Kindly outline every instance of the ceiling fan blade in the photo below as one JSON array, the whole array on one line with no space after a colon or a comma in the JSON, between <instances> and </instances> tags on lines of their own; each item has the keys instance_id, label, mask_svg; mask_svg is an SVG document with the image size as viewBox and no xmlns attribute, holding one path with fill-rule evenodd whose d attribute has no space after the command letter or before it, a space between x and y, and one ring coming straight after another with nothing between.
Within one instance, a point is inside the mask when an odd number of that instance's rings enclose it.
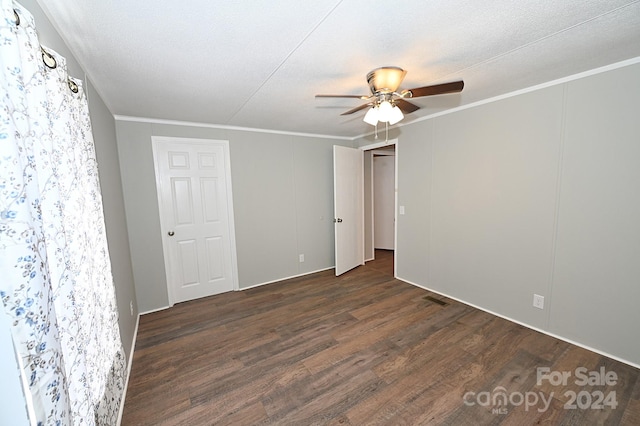
<instances>
[{"instance_id":1,"label":"ceiling fan blade","mask_svg":"<svg viewBox=\"0 0 640 426\"><path fill-rule=\"evenodd\" d=\"M419 97L436 95L443 94L461 92L464 86L464 81L458 81L454 82L433 85L417 88L405 90L400 93L404 97Z\"/></svg>"},{"instance_id":2,"label":"ceiling fan blade","mask_svg":"<svg viewBox=\"0 0 640 426\"><path fill-rule=\"evenodd\" d=\"M363 104L359 106L345 112L340 115L347 115L352 114L356 112L371 106L371 104Z\"/></svg>"},{"instance_id":3,"label":"ceiling fan blade","mask_svg":"<svg viewBox=\"0 0 640 426\"><path fill-rule=\"evenodd\" d=\"M396 99L394 102L399 109L405 114L409 114L421 108L418 106L403 99Z\"/></svg>"},{"instance_id":4,"label":"ceiling fan blade","mask_svg":"<svg viewBox=\"0 0 640 426\"><path fill-rule=\"evenodd\" d=\"M317 98L352 98L363 99L367 99L371 96L357 95L343 95L319 94L314 96Z\"/></svg>"}]
</instances>

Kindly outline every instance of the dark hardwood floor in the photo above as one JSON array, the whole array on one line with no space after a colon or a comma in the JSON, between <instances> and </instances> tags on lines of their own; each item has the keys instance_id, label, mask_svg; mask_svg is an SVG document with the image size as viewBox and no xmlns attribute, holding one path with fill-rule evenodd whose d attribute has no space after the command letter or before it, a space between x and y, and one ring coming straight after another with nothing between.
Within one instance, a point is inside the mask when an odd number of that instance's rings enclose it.
<instances>
[{"instance_id":1,"label":"dark hardwood floor","mask_svg":"<svg viewBox=\"0 0 640 426\"><path fill-rule=\"evenodd\" d=\"M377 251L376 260L336 278L331 270L239 292L232 292L181 304L141 317L122 425L242 425L265 424L292 425L424 425L431 424L464 425L502 424L507 425L549 424L554 425L640 425L640 370L502 319L473 308L393 279L393 252ZM582 384L585 375L590 383Z\"/></svg>"}]
</instances>

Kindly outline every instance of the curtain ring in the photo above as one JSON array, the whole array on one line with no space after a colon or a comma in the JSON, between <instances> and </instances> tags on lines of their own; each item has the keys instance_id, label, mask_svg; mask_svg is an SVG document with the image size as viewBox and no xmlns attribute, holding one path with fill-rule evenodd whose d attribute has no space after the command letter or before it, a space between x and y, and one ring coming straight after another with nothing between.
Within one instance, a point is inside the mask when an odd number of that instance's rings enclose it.
<instances>
[{"instance_id":1,"label":"curtain ring","mask_svg":"<svg viewBox=\"0 0 640 426\"><path fill-rule=\"evenodd\" d=\"M68 85L70 89L73 93L78 93L78 86L72 79L68 77L67 82L68 80Z\"/></svg>"},{"instance_id":2,"label":"curtain ring","mask_svg":"<svg viewBox=\"0 0 640 426\"><path fill-rule=\"evenodd\" d=\"M18 14L16 9L13 9L16 22L16 26L19 26L21 21L20 20L19 14Z\"/></svg>"},{"instance_id":3,"label":"curtain ring","mask_svg":"<svg viewBox=\"0 0 640 426\"><path fill-rule=\"evenodd\" d=\"M47 52L41 47L43 61L46 66L51 69L55 69L57 67L57 63L55 59L52 55Z\"/></svg>"}]
</instances>

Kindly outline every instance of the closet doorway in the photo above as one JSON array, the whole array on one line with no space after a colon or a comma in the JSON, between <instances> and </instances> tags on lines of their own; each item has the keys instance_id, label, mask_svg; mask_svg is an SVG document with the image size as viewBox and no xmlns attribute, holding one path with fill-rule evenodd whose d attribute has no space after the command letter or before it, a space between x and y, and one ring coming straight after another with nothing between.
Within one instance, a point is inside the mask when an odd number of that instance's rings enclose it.
<instances>
[{"instance_id":1,"label":"closet doorway","mask_svg":"<svg viewBox=\"0 0 640 426\"><path fill-rule=\"evenodd\" d=\"M397 172L396 149L397 139L385 142L361 147L364 152L364 172L365 254L365 261L374 260L376 249L395 251L396 244L395 231L397 193Z\"/></svg>"},{"instance_id":2,"label":"closet doorway","mask_svg":"<svg viewBox=\"0 0 640 426\"><path fill-rule=\"evenodd\" d=\"M373 209L374 249L395 250L395 149L390 150L379 150L373 151Z\"/></svg>"}]
</instances>

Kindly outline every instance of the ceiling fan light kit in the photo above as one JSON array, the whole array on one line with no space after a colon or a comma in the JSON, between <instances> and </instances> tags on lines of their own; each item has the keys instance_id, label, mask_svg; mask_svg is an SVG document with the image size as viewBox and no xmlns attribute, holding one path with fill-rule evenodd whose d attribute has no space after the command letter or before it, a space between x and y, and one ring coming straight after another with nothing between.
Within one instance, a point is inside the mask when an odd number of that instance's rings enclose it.
<instances>
[{"instance_id":1,"label":"ceiling fan light kit","mask_svg":"<svg viewBox=\"0 0 640 426\"><path fill-rule=\"evenodd\" d=\"M398 93L398 89L408 71L398 67L391 66L374 69L367 74L367 82L371 92L369 96L351 95L316 95L316 97L328 97L357 98L369 101L340 115L348 115L364 109L371 106L365 115L363 121L376 127L378 122L382 122L392 125L397 123L403 119L405 114L411 113L421 108L416 105L405 100L405 98L412 98L450 93L456 93L462 91L465 82L459 81L427 86L411 89L404 89Z\"/></svg>"},{"instance_id":2,"label":"ceiling fan light kit","mask_svg":"<svg viewBox=\"0 0 640 426\"><path fill-rule=\"evenodd\" d=\"M397 123L403 119L404 115L400 109L396 106L394 106L390 112L388 121L389 125L393 125Z\"/></svg>"},{"instance_id":3,"label":"ceiling fan light kit","mask_svg":"<svg viewBox=\"0 0 640 426\"><path fill-rule=\"evenodd\" d=\"M368 110L363 119L363 121L367 123L367 124L374 125L374 126L378 123L379 119L378 117L379 115L378 107L377 106L373 106Z\"/></svg>"},{"instance_id":4,"label":"ceiling fan light kit","mask_svg":"<svg viewBox=\"0 0 640 426\"><path fill-rule=\"evenodd\" d=\"M390 125L396 124L404 118L402 111L395 105L390 102L385 100L380 103L373 106L368 110L363 119L363 121L371 125L377 125L378 122L384 122Z\"/></svg>"}]
</instances>

